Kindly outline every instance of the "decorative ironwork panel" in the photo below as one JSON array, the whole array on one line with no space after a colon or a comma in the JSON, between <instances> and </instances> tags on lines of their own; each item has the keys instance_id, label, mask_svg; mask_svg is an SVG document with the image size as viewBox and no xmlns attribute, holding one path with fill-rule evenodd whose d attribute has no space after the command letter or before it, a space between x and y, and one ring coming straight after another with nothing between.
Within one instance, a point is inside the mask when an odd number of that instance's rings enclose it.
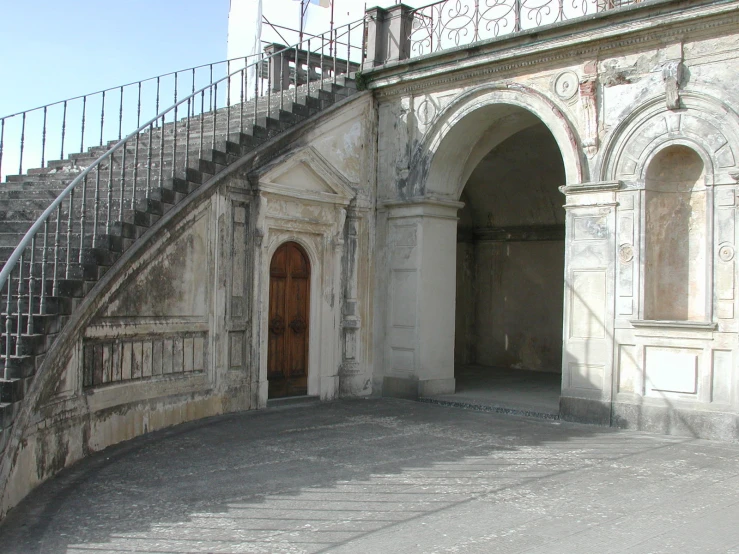
<instances>
[{"instance_id":1,"label":"decorative ironwork panel","mask_svg":"<svg viewBox=\"0 0 739 554\"><path fill-rule=\"evenodd\" d=\"M639 0L444 0L414 10L410 37L412 58L447 49L495 38L504 35L564 21L636 3Z\"/></svg>"}]
</instances>

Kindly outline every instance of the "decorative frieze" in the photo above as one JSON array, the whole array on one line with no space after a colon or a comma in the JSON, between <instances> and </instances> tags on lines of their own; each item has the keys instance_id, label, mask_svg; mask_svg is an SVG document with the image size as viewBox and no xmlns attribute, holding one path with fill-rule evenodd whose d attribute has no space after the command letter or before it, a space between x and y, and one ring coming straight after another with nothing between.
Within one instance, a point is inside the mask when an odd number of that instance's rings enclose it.
<instances>
[{"instance_id":1,"label":"decorative frieze","mask_svg":"<svg viewBox=\"0 0 739 554\"><path fill-rule=\"evenodd\" d=\"M86 340L83 346L83 386L87 388L110 384L121 383L140 380L202 372L206 370L207 350L207 332L198 332L136 338L96 340Z\"/></svg>"}]
</instances>

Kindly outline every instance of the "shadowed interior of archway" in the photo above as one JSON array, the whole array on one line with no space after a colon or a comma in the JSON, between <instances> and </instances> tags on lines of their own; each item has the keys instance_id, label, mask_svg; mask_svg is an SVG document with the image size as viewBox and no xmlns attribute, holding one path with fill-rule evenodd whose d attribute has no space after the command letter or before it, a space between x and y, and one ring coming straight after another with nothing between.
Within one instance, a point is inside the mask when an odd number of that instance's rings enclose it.
<instances>
[{"instance_id":1,"label":"shadowed interior of archway","mask_svg":"<svg viewBox=\"0 0 739 554\"><path fill-rule=\"evenodd\" d=\"M565 214L559 186L565 184L565 172L561 154L552 134L541 122L513 134L490 151L479 163L467 181L461 199L465 204L459 215L457 246L457 285L455 351L456 398L514 409L552 414L557 414L561 384Z\"/></svg>"}]
</instances>

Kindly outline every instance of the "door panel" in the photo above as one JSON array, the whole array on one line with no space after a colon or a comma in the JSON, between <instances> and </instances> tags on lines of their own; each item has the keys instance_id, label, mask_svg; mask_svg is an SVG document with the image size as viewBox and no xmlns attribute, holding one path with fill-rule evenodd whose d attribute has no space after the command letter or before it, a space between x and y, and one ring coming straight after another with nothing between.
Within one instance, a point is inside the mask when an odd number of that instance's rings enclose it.
<instances>
[{"instance_id":1,"label":"door panel","mask_svg":"<svg viewBox=\"0 0 739 554\"><path fill-rule=\"evenodd\" d=\"M308 363L310 266L307 256L301 247L295 243L286 243L275 252L270 267L268 363L269 398L303 395L307 394L307 385Z\"/></svg>"}]
</instances>

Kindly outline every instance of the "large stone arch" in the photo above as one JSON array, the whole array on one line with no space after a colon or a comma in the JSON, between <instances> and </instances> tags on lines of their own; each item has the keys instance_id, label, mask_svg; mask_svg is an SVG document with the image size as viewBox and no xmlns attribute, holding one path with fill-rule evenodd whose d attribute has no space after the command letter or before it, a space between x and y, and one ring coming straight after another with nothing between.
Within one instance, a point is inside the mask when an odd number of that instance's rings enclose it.
<instances>
[{"instance_id":1,"label":"large stone arch","mask_svg":"<svg viewBox=\"0 0 739 554\"><path fill-rule=\"evenodd\" d=\"M508 87L485 85L470 90L461 95L441 112L413 154L408 182L412 185L413 196L426 196L458 200L468 177L483 157L500 143L514 134L537 123L543 123L553 135L562 154L568 184L580 183L587 179L587 171L583 158L579 139L574 126L557 106L544 96L530 88L522 86Z\"/></svg>"},{"instance_id":2,"label":"large stone arch","mask_svg":"<svg viewBox=\"0 0 739 554\"><path fill-rule=\"evenodd\" d=\"M386 241L387 276L381 286L388 287L385 296L388 300L384 315L385 324L383 394L412 396L448 393L455 391L454 358L458 211L463 205L459 200L467 180L480 161L500 144L522 131L541 126L546 128L561 156L565 183L578 184L589 178L576 128L554 104L536 91L519 85L504 86L484 85L461 94L440 113L412 154L407 176L398 182L397 198L383 204L383 216L386 222Z\"/></svg>"}]
</instances>

